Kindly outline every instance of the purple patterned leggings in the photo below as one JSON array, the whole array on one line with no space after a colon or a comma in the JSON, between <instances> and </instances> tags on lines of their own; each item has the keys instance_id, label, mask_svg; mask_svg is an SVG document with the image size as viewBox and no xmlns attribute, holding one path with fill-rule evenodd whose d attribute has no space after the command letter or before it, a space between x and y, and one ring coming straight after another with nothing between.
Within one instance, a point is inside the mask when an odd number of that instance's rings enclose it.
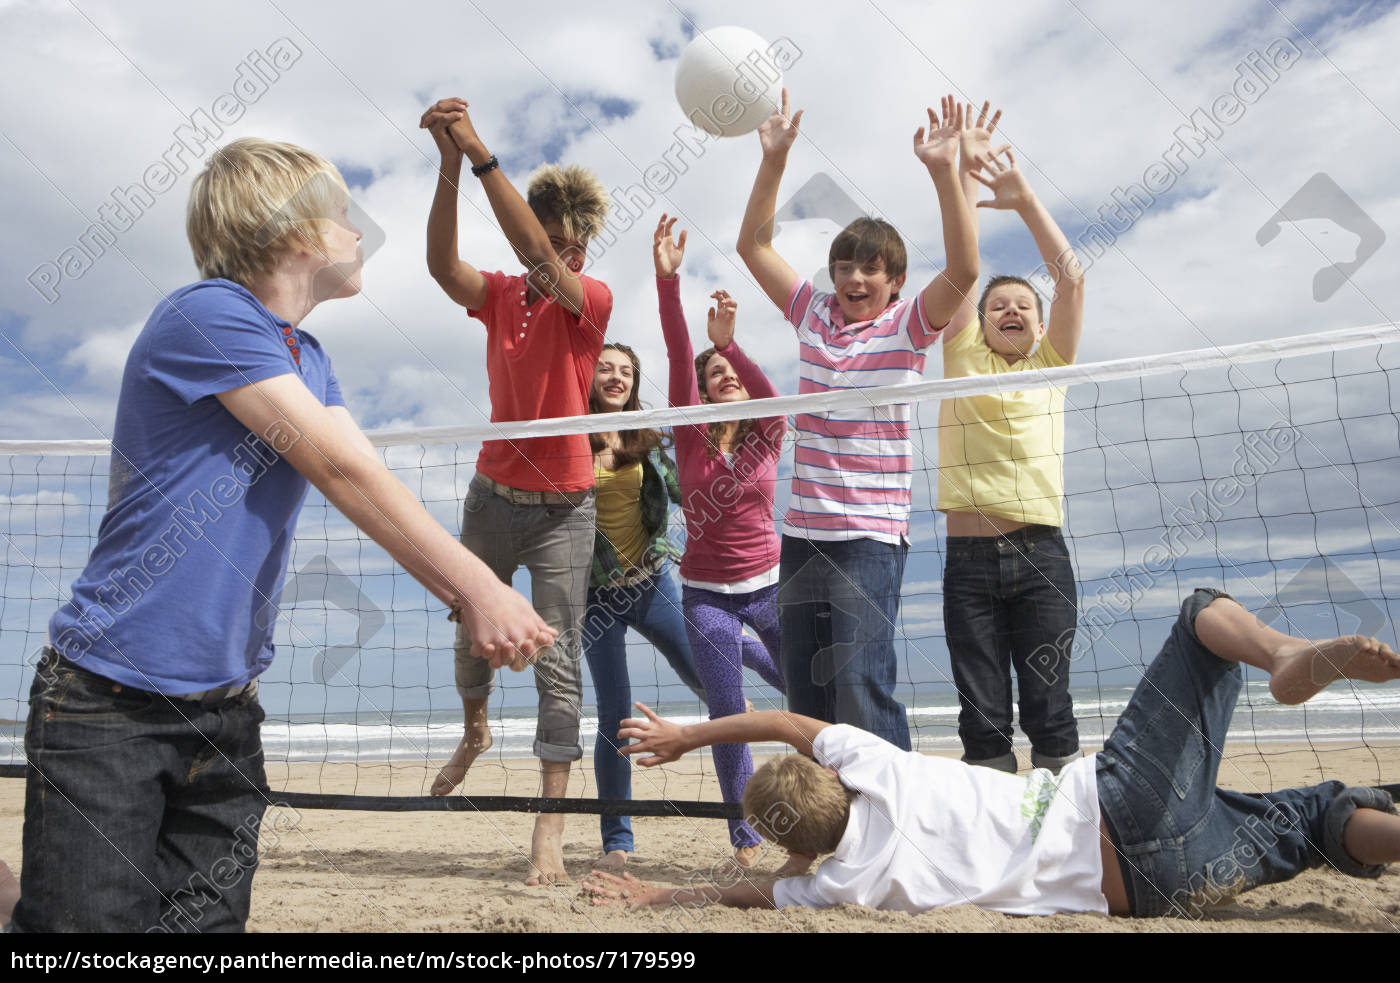
<instances>
[{"instance_id":1,"label":"purple patterned leggings","mask_svg":"<svg viewBox=\"0 0 1400 983\"><path fill-rule=\"evenodd\" d=\"M773 657L780 651L778 585L747 593L725 594L683 585L682 597L687 631L697 671L706 693L710 719L746 712L741 667L748 666L782 694L786 689ZM719 744L711 747L724 801L737 803L754 769L748 744ZM761 840L743 820L729 820L731 843L737 848L753 846ZM747 625L754 629L766 650L741 643L741 627Z\"/></svg>"}]
</instances>

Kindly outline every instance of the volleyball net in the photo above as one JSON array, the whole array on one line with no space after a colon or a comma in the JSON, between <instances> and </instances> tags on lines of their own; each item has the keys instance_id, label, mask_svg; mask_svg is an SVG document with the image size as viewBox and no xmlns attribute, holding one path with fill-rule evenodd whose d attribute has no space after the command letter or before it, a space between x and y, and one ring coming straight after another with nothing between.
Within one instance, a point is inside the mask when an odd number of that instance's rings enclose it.
<instances>
[{"instance_id":1,"label":"volleyball net","mask_svg":"<svg viewBox=\"0 0 1400 983\"><path fill-rule=\"evenodd\" d=\"M1079 620L1068 674L1084 750L1100 747L1176 617L1182 598L1198 585L1222 588L1277 629L1307 637L1362 633L1396 645L1394 611L1400 600L1400 367L1400 327L1380 325L1235 346L1071 366L1047 371L805 395L753 402L504 425L374 431L369 435L387 464L447 529L457 533L481 441L805 413L839 414L853 407L908 405L914 457L910 541L895 641L900 668L896 698L906 706L915 749L958 755L958 706L942 619L945 522L936 508L940 400L1055 385L1064 388L1064 533L1077 575ZM453 628L440 604L312 490L300 516L275 630L276 658L259 683L270 790L315 795L342 808L518 808L642 814L727 815L708 752L660 769L633 769L633 806L599 803L591 767L574 768L567 805L537 800L539 769L532 756L538 698L530 673L499 672L488 710L494 744L474 764L458 795L429 804L428 789L464 733L453 669ZM49 620L85 564L105 509L110 446L104 441L0 441L0 519L6 554L0 615L0 776L22 776L28 693ZM1222 780L1252 792L1274 789L1273 766L1302 761L1311 779L1378 785L1400 780L1391 763L1400 738L1400 685L1335 685L1302 707L1280 706L1270 698L1264 675L1248 669L1221 770ZM680 721L705 719L706 708L651 645L630 631L626 643L633 697ZM585 666L582 732L586 755L616 751L594 745L596 695ZM783 707L782 695L746 671L745 693L758 709ZM777 520L788 506L791 452L780 458ZM669 534L683 548L684 522L677 510ZM530 594L523 569L514 584ZM786 748L758 745L759 756Z\"/></svg>"}]
</instances>

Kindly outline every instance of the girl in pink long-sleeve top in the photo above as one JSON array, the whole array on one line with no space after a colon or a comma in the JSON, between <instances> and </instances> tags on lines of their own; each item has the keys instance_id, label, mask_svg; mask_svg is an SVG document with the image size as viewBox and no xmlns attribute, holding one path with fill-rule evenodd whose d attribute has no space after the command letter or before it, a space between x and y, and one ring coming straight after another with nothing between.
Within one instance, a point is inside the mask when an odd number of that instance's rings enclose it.
<instances>
[{"instance_id":1,"label":"girl in pink long-sleeve top","mask_svg":"<svg viewBox=\"0 0 1400 983\"><path fill-rule=\"evenodd\" d=\"M697 670L705 690L711 719L746 712L741 667L746 664L782 693L785 687L773 657L779 650L778 571L781 545L772 519L778 460L787 423L785 416L674 427L674 438L688 539L681 565L683 610ZM676 220L663 216L653 239L661 319L670 365L669 395L672 406L732 402L778 395L768 379L733 340L736 303L723 291L716 291L708 319L709 337L715 346L694 358L680 300L678 269L684 252L685 232L676 240L670 235ZM725 801L738 803L753 766L747 744L714 745L713 754ZM739 864L749 867L758 856L760 839L747 823L731 819L729 830ZM768 651L742 645L742 626L752 627Z\"/></svg>"}]
</instances>

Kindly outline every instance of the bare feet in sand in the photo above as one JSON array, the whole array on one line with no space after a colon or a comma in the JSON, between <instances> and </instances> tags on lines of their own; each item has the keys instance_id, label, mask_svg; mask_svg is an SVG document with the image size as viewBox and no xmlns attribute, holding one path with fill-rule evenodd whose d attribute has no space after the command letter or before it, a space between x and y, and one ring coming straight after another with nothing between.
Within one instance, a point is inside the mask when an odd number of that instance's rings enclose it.
<instances>
[{"instance_id":1,"label":"bare feet in sand","mask_svg":"<svg viewBox=\"0 0 1400 983\"><path fill-rule=\"evenodd\" d=\"M530 872L524 883L528 886L544 886L569 882L562 855L562 840L566 815L559 813L542 813L537 817L532 837L530 864ZM545 798L558 798L566 794L571 763L541 760L541 792Z\"/></svg>"},{"instance_id":2,"label":"bare feet in sand","mask_svg":"<svg viewBox=\"0 0 1400 983\"><path fill-rule=\"evenodd\" d=\"M565 816L561 814L541 814L536 821L532 838L530 873L524 883L528 886L544 886L567 883L569 879L562 857L562 838Z\"/></svg>"},{"instance_id":3,"label":"bare feet in sand","mask_svg":"<svg viewBox=\"0 0 1400 983\"><path fill-rule=\"evenodd\" d=\"M490 748L493 742L489 728L476 729L469 728L451 758L440 770L433 783L430 791L432 796L443 796L449 794L463 781L468 770L479 755Z\"/></svg>"},{"instance_id":4,"label":"bare feet in sand","mask_svg":"<svg viewBox=\"0 0 1400 983\"><path fill-rule=\"evenodd\" d=\"M631 855L628 851L619 849L608 852L594 865L595 869L616 874L620 874L625 868Z\"/></svg>"},{"instance_id":5,"label":"bare feet in sand","mask_svg":"<svg viewBox=\"0 0 1400 983\"><path fill-rule=\"evenodd\" d=\"M0 859L0 927L8 926L13 909L20 898L20 885L18 880L4 861Z\"/></svg>"},{"instance_id":6,"label":"bare feet in sand","mask_svg":"<svg viewBox=\"0 0 1400 983\"><path fill-rule=\"evenodd\" d=\"M1400 656L1377 639L1358 635L1349 635L1322 641L1290 640L1275 652L1279 665L1272 674L1270 684L1271 693L1278 702L1291 705L1305 702L1338 678L1378 683L1400 679Z\"/></svg>"}]
</instances>

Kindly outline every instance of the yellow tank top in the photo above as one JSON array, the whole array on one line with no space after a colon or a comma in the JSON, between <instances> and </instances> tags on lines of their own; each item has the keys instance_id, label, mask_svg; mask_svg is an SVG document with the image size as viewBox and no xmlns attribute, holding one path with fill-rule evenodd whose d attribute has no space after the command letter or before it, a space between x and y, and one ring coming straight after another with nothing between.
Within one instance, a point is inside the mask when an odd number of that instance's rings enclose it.
<instances>
[{"instance_id":1,"label":"yellow tank top","mask_svg":"<svg viewBox=\"0 0 1400 983\"><path fill-rule=\"evenodd\" d=\"M608 470L595 464L597 531L611 541L623 571L635 567L643 556L648 541L641 519L640 497L643 477L642 464L638 462L616 470Z\"/></svg>"},{"instance_id":2,"label":"yellow tank top","mask_svg":"<svg viewBox=\"0 0 1400 983\"><path fill-rule=\"evenodd\" d=\"M943 400L939 412L938 510L976 512L1022 522L1058 526L1063 525L1063 387L1041 387L1036 389ZM945 378L1030 372L1067 364L1045 337L1031 357L1009 364L986 344L980 324L974 322L943 345Z\"/></svg>"}]
</instances>

